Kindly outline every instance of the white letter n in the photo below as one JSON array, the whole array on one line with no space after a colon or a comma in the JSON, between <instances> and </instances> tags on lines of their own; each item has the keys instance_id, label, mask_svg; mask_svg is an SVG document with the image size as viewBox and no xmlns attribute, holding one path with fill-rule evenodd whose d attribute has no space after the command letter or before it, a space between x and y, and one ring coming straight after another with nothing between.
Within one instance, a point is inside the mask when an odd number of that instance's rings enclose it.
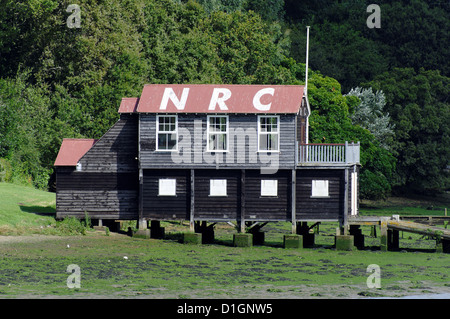
<instances>
[{"instance_id":1,"label":"white letter n","mask_svg":"<svg viewBox=\"0 0 450 319\"><path fill-rule=\"evenodd\" d=\"M184 88L180 99L179 100L172 88L165 88L164 92L160 106L160 110L166 110L169 98L178 110L184 110L189 92L189 88Z\"/></svg>"}]
</instances>

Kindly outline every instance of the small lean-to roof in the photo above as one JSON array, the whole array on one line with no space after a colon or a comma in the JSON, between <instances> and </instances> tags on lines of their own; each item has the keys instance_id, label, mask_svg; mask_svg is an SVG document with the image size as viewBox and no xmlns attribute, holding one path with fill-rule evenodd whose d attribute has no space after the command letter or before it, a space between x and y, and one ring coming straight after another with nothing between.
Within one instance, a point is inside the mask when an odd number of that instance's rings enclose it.
<instances>
[{"instance_id":1,"label":"small lean-to roof","mask_svg":"<svg viewBox=\"0 0 450 319\"><path fill-rule=\"evenodd\" d=\"M140 113L223 113L227 114L236 113L284 114L291 113L295 114L299 112L304 92L304 86L298 85L231 85L209 84L148 84L144 86L140 99L139 99L136 111Z\"/></svg>"},{"instance_id":2,"label":"small lean-to roof","mask_svg":"<svg viewBox=\"0 0 450 319\"><path fill-rule=\"evenodd\" d=\"M97 140L93 139L63 139L61 146L54 164L54 166L76 166L81 157L94 145Z\"/></svg>"},{"instance_id":3,"label":"small lean-to roof","mask_svg":"<svg viewBox=\"0 0 450 319\"><path fill-rule=\"evenodd\" d=\"M119 108L118 113L132 113L136 112L137 106L138 106L139 98L133 97L131 98L122 98L121 103Z\"/></svg>"}]
</instances>

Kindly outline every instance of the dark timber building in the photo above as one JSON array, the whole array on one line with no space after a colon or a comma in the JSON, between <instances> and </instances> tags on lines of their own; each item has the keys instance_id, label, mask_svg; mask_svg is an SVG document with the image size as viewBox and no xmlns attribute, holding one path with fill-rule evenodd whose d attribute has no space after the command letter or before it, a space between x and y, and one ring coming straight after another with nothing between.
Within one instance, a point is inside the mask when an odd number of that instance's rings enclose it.
<instances>
[{"instance_id":1,"label":"dark timber building","mask_svg":"<svg viewBox=\"0 0 450 319\"><path fill-rule=\"evenodd\" d=\"M245 225L275 221L291 221L295 233L308 222L337 221L344 227L348 216L358 214L359 144L308 144L308 129L309 105L303 86L251 85L145 85L140 98L123 98L119 109L120 119L100 140L84 139L64 139L55 164L57 176L57 218L72 216L84 218L86 213L94 220L138 220L141 226L150 221L173 220L190 220L192 230L202 222L237 222L242 231Z\"/></svg>"}]
</instances>

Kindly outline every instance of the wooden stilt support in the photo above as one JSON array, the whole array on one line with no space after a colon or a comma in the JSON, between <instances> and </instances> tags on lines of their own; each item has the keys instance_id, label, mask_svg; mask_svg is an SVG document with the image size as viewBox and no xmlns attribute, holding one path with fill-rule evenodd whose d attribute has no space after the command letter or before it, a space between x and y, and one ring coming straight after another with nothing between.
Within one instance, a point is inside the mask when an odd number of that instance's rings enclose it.
<instances>
[{"instance_id":1,"label":"wooden stilt support","mask_svg":"<svg viewBox=\"0 0 450 319\"><path fill-rule=\"evenodd\" d=\"M296 169L292 170L291 179L291 214L292 230L292 234L296 234L297 232L296 213Z\"/></svg>"},{"instance_id":2,"label":"wooden stilt support","mask_svg":"<svg viewBox=\"0 0 450 319\"><path fill-rule=\"evenodd\" d=\"M297 234L302 235L303 241L303 247L306 248L310 248L314 246L314 243L315 235L309 233L309 229L307 222L299 222L297 225Z\"/></svg>"},{"instance_id":3,"label":"wooden stilt support","mask_svg":"<svg viewBox=\"0 0 450 319\"><path fill-rule=\"evenodd\" d=\"M165 235L165 228L160 226L160 221L154 220L153 220L150 222L151 238L158 239L163 239Z\"/></svg>"},{"instance_id":4,"label":"wooden stilt support","mask_svg":"<svg viewBox=\"0 0 450 319\"><path fill-rule=\"evenodd\" d=\"M364 249L364 235L363 235L359 225L350 225L349 231L350 233L354 238L354 245L359 249Z\"/></svg>"},{"instance_id":5,"label":"wooden stilt support","mask_svg":"<svg viewBox=\"0 0 450 319\"><path fill-rule=\"evenodd\" d=\"M245 192L246 174L245 169L241 170L241 181L240 185L241 189L241 196L240 201L241 199L240 214L240 218L238 221L238 231L241 233L245 233L245 198L246 200Z\"/></svg>"},{"instance_id":6,"label":"wooden stilt support","mask_svg":"<svg viewBox=\"0 0 450 319\"><path fill-rule=\"evenodd\" d=\"M380 227L381 229L380 234L381 232L380 239L380 247L382 251L394 250L398 250L399 248L399 231L395 229L388 229L388 223L389 217L382 217L381 220Z\"/></svg>"},{"instance_id":7,"label":"wooden stilt support","mask_svg":"<svg viewBox=\"0 0 450 319\"><path fill-rule=\"evenodd\" d=\"M190 176L190 182L191 186L190 195L190 208L189 212L190 220L190 230L191 232L195 232L194 218L195 198L195 174L193 169L191 169Z\"/></svg>"},{"instance_id":8,"label":"wooden stilt support","mask_svg":"<svg viewBox=\"0 0 450 319\"><path fill-rule=\"evenodd\" d=\"M216 223L211 223L213 224L208 225L206 221L201 221L203 222L195 222L195 233L201 233L202 235L202 244L210 244L214 242L214 227Z\"/></svg>"},{"instance_id":9,"label":"wooden stilt support","mask_svg":"<svg viewBox=\"0 0 450 319\"><path fill-rule=\"evenodd\" d=\"M253 236L253 245L264 245L265 237L265 233L260 230L269 222L261 223L258 222L253 224L249 223L246 224L248 225L247 230L247 232L252 234ZM252 225L249 225L247 224L251 224Z\"/></svg>"}]
</instances>

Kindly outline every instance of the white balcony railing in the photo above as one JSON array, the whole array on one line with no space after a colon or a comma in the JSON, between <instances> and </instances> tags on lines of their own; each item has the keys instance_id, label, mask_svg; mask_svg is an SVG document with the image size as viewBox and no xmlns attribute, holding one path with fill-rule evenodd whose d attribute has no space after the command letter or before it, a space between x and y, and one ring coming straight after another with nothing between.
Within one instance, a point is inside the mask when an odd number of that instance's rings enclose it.
<instances>
[{"instance_id":1,"label":"white balcony railing","mask_svg":"<svg viewBox=\"0 0 450 319\"><path fill-rule=\"evenodd\" d=\"M297 165L320 164L360 164L360 143L351 143L345 142L345 144L298 144L296 161Z\"/></svg>"}]
</instances>

